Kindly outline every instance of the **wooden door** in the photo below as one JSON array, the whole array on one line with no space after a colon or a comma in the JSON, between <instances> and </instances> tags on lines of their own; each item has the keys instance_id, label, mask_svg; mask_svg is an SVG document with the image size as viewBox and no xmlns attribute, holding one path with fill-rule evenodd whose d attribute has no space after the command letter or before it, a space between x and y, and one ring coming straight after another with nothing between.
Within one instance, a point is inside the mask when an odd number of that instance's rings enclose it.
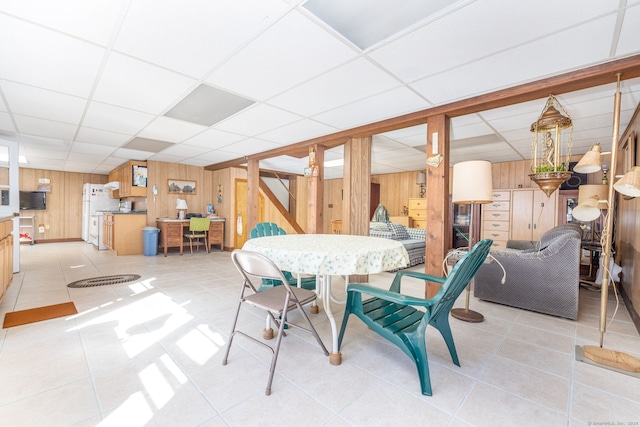
<instances>
[{"instance_id":1,"label":"wooden door","mask_svg":"<svg viewBox=\"0 0 640 427\"><path fill-rule=\"evenodd\" d=\"M532 235L533 225L532 221L533 199L533 190L523 190L521 191L513 191L512 198L512 216L511 239L518 240L532 240Z\"/></svg>"},{"instance_id":2,"label":"wooden door","mask_svg":"<svg viewBox=\"0 0 640 427\"><path fill-rule=\"evenodd\" d=\"M248 184L246 179L235 179L235 216L232 218L233 224L229 224L229 230L233 230L234 234L234 248L241 249L244 244L249 237L249 230L247 230L248 212ZM259 199L258 222L263 222L264 202L264 196L259 193Z\"/></svg>"},{"instance_id":3,"label":"wooden door","mask_svg":"<svg viewBox=\"0 0 640 427\"><path fill-rule=\"evenodd\" d=\"M373 218L374 213L380 202L380 184L376 183L371 183L370 200L370 208L369 219Z\"/></svg>"},{"instance_id":4,"label":"wooden door","mask_svg":"<svg viewBox=\"0 0 640 427\"><path fill-rule=\"evenodd\" d=\"M533 190L533 215L532 220L533 224L532 236L531 240L536 241L547 231L554 227L556 223L556 204L557 195L555 192L549 197L540 190Z\"/></svg>"}]
</instances>

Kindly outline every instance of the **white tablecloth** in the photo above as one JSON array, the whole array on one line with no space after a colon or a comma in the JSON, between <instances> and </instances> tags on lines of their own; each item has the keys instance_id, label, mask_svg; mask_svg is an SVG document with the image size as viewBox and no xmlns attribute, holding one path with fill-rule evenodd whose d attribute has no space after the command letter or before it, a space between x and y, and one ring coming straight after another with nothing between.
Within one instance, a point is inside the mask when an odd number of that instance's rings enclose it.
<instances>
[{"instance_id":1,"label":"white tablecloth","mask_svg":"<svg viewBox=\"0 0 640 427\"><path fill-rule=\"evenodd\" d=\"M400 241L375 237L333 234L300 234L292 235L269 236L251 239L244 244L243 249L262 253L270 259L283 270L299 273L322 275L336 275L373 274L405 267L409 264L409 255Z\"/></svg>"}]
</instances>

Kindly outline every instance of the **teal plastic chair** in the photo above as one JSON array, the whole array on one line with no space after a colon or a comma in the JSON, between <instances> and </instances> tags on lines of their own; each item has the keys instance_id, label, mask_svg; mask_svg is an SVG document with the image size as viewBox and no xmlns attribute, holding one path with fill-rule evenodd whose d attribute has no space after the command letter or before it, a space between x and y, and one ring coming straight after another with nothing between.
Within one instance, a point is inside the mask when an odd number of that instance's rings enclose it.
<instances>
[{"instance_id":1,"label":"teal plastic chair","mask_svg":"<svg viewBox=\"0 0 640 427\"><path fill-rule=\"evenodd\" d=\"M362 284L349 284L347 288L347 302L338 341L338 348L340 348L350 314L354 314L374 331L400 348L415 362L419 375L422 395L432 396L425 337L427 325L435 327L443 337L455 365L460 366L449 323L449 313L459 295L466 287L486 258L493 242L490 238L479 242L455 264L448 277L438 277L411 271L401 271L396 274L389 291ZM406 276L442 284L441 288L434 297L426 299L401 294L401 280ZM374 297L363 301L362 293ZM423 307L425 311L419 310L413 307Z\"/></svg>"},{"instance_id":2,"label":"teal plastic chair","mask_svg":"<svg viewBox=\"0 0 640 427\"><path fill-rule=\"evenodd\" d=\"M286 235L285 231L275 223L265 222L257 224L250 232L249 237L254 238L267 236ZM309 290L314 290L316 287L316 280L315 276L310 277L302 277L300 287ZM260 291L277 286L282 285L282 281L271 279L263 279L259 291ZM287 280L290 286L297 286L297 278L290 272L286 271L282 271L283 275Z\"/></svg>"}]
</instances>

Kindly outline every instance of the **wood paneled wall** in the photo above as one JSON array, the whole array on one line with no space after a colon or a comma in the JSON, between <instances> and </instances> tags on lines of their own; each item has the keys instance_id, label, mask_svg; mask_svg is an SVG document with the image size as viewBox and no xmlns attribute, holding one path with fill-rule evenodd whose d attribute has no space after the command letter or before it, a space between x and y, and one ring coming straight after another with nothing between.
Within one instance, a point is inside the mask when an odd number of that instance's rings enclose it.
<instances>
[{"instance_id":1,"label":"wood paneled wall","mask_svg":"<svg viewBox=\"0 0 640 427\"><path fill-rule=\"evenodd\" d=\"M27 211L20 211L20 215L35 215L35 240L76 240L82 238L82 187L84 183L103 184L108 181L108 175L78 173L36 169L20 168L19 173L20 190L29 191L38 191L39 179L44 178L49 179L51 191L47 195L47 210ZM44 233L39 233L38 228L41 223L45 228Z\"/></svg>"}]
</instances>

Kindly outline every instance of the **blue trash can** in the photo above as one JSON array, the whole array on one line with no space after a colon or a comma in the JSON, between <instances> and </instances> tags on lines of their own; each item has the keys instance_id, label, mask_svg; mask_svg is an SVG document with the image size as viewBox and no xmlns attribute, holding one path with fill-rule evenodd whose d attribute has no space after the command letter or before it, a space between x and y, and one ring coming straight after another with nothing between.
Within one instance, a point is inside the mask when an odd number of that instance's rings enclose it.
<instances>
[{"instance_id":1,"label":"blue trash can","mask_svg":"<svg viewBox=\"0 0 640 427\"><path fill-rule=\"evenodd\" d=\"M147 226L142 229L143 236L144 256L156 256L158 247L158 236L161 229L151 226Z\"/></svg>"}]
</instances>

